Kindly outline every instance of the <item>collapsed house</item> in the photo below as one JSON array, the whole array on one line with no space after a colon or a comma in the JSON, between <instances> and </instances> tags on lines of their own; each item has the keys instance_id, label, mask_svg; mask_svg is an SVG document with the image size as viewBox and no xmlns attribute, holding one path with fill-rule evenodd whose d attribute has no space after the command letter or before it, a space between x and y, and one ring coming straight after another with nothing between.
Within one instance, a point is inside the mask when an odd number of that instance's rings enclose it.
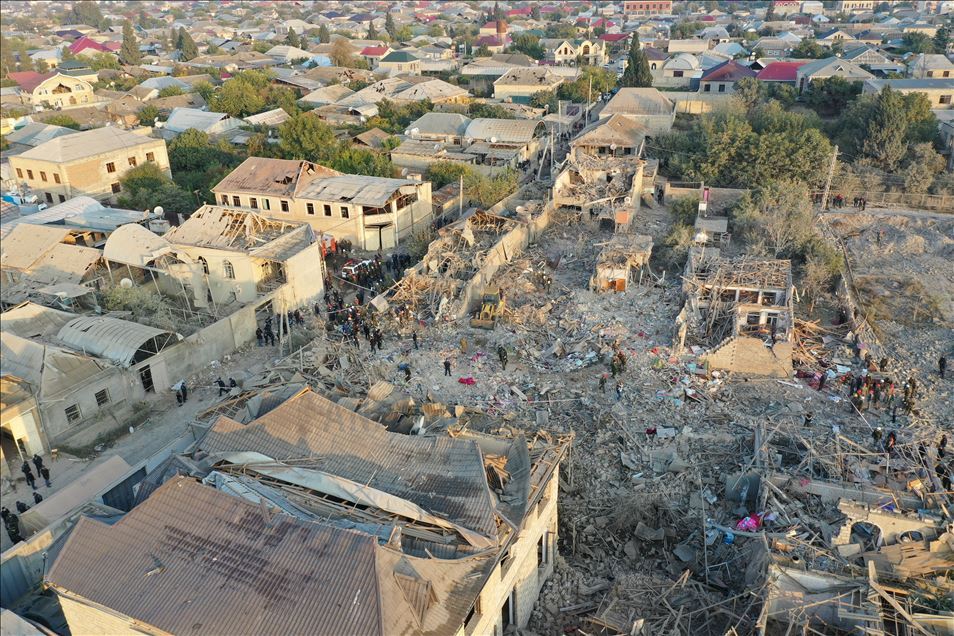
<instances>
[{"instance_id":1,"label":"collapsed house","mask_svg":"<svg viewBox=\"0 0 954 636\"><path fill-rule=\"evenodd\" d=\"M639 270L648 264L653 244L652 237L646 235L621 233L615 234L611 240L605 244L598 257L594 276L590 279L590 288L597 292L610 291L622 292L626 290L633 277L634 270Z\"/></svg>"},{"instance_id":2,"label":"collapsed house","mask_svg":"<svg viewBox=\"0 0 954 636\"><path fill-rule=\"evenodd\" d=\"M158 470L140 486L140 503L113 526L82 518L49 569L45 582L56 594L73 633L143 629L175 633L260 633L264 631L373 634L420 633L430 634L501 633L510 625L525 626L539 591L553 567L557 542L557 490L559 467L571 440L547 435L502 437L458 431L440 435L410 436L395 433L306 389L246 425L221 416L191 453L169 471Z\"/></svg>"},{"instance_id":3,"label":"collapsed house","mask_svg":"<svg viewBox=\"0 0 954 636\"><path fill-rule=\"evenodd\" d=\"M616 157L596 157L584 152L578 152L567 163L565 168L555 179L552 192L554 205L580 211L599 218L601 224L614 230L630 224L640 205L640 197L643 185L643 168L646 163L635 155Z\"/></svg>"},{"instance_id":4,"label":"collapsed house","mask_svg":"<svg viewBox=\"0 0 954 636\"><path fill-rule=\"evenodd\" d=\"M718 248L692 248L685 270L683 286L686 302L676 321L676 332L673 348L677 352L689 347L699 354L710 368L777 377L789 377L792 372L792 356L794 337L793 289L790 260L723 259Z\"/></svg>"}]
</instances>

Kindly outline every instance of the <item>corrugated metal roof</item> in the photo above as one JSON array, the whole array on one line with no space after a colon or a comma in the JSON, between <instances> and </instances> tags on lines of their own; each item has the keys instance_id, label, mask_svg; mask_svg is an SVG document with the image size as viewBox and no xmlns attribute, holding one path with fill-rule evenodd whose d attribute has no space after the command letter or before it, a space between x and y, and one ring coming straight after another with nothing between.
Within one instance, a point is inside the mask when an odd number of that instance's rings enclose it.
<instances>
[{"instance_id":1,"label":"corrugated metal roof","mask_svg":"<svg viewBox=\"0 0 954 636\"><path fill-rule=\"evenodd\" d=\"M79 354L57 346L43 344L3 331L0 335L0 374L13 376L23 380L30 384L39 399L48 399L73 391L87 379L113 367L105 360Z\"/></svg>"},{"instance_id":2,"label":"corrugated metal roof","mask_svg":"<svg viewBox=\"0 0 954 636\"><path fill-rule=\"evenodd\" d=\"M41 225L34 225L21 222L13 228L0 247L0 265L5 268L9 268L26 271L34 262L70 236L70 230L63 227L52 227Z\"/></svg>"},{"instance_id":3,"label":"corrugated metal roof","mask_svg":"<svg viewBox=\"0 0 954 636\"><path fill-rule=\"evenodd\" d=\"M407 126L409 130L419 129L420 134L433 134L440 135L459 136L463 135L471 121L471 119L461 114L452 113L428 112Z\"/></svg>"},{"instance_id":4,"label":"corrugated metal roof","mask_svg":"<svg viewBox=\"0 0 954 636\"><path fill-rule=\"evenodd\" d=\"M498 534L494 513L495 505L487 483L480 450L474 441L444 437L421 437L390 433L381 425L309 391L305 391L244 427L226 418L220 418L199 445L208 452L255 451L279 460L294 458L315 458L317 469L372 487L415 503L428 512L439 515L487 537L496 538Z\"/></svg>"},{"instance_id":5,"label":"corrugated metal roof","mask_svg":"<svg viewBox=\"0 0 954 636\"><path fill-rule=\"evenodd\" d=\"M74 319L62 327L57 336L59 340L73 348L87 353L108 359L127 367L133 363L139 350L153 338L157 338L157 348L161 348L165 342L176 337L173 333L137 323L106 316L83 316Z\"/></svg>"},{"instance_id":6,"label":"corrugated metal roof","mask_svg":"<svg viewBox=\"0 0 954 636\"><path fill-rule=\"evenodd\" d=\"M657 89L649 87L643 88L635 88L627 87L619 90L604 107L600 114L601 118L617 113L636 115L667 115L673 113L673 102L664 95Z\"/></svg>"},{"instance_id":7,"label":"corrugated metal roof","mask_svg":"<svg viewBox=\"0 0 954 636\"><path fill-rule=\"evenodd\" d=\"M471 121L465 131L464 136L473 140L488 141L495 139L495 143L517 143L524 144L531 141L536 130L545 126L541 120L498 119L484 118L478 118Z\"/></svg>"},{"instance_id":8,"label":"corrugated metal roof","mask_svg":"<svg viewBox=\"0 0 954 636\"><path fill-rule=\"evenodd\" d=\"M213 192L220 193L240 192L254 194L269 194L277 196L293 196L301 181L308 181L315 178L342 174L332 169L306 161L258 157L249 157L212 188Z\"/></svg>"},{"instance_id":9,"label":"corrugated metal roof","mask_svg":"<svg viewBox=\"0 0 954 636\"><path fill-rule=\"evenodd\" d=\"M63 326L76 317L76 314L62 311L31 302L25 302L0 314L0 330L26 338L54 337Z\"/></svg>"},{"instance_id":10,"label":"corrugated metal roof","mask_svg":"<svg viewBox=\"0 0 954 636\"><path fill-rule=\"evenodd\" d=\"M420 182L403 179L396 179L358 175L340 175L314 181L307 186L301 189L298 196L303 199L313 199L321 201L337 201L346 202L373 207L381 207L395 194L400 191L402 187L419 186Z\"/></svg>"},{"instance_id":11,"label":"corrugated metal roof","mask_svg":"<svg viewBox=\"0 0 954 636\"><path fill-rule=\"evenodd\" d=\"M277 126L286 121L290 118L289 114L281 108L278 108L247 117L244 120L249 124L254 125Z\"/></svg>"},{"instance_id":12,"label":"corrugated metal roof","mask_svg":"<svg viewBox=\"0 0 954 636\"><path fill-rule=\"evenodd\" d=\"M74 161L97 155L134 147L150 143L156 143L154 139L113 127L105 127L61 136L50 140L19 155L21 158L62 163Z\"/></svg>"},{"instance_id":13,"label":"corrugated metal roof","mask_svg":"<svg viewBox=\"0 0 954 636\"><path fill-rule=\"evenodd\" d=\"M48 284L62 282L79 283L87 272L102 259L102 252L97 249L83 246L58 243L31 264L28 276L31 280Z\"/></svg>"},{"instance_id":14,"label":"corrugated metal roof","mask_svg":"<svg viewBox=\"0 0 954 636\"><path fill-rule=\"evenodd\" d=\"M222 113L201 111L201 110L190 108L180 108L178 107L173 109L163 127L163 129L176 132L181 132L191 128L203 131L210 129L222 120L227 119L229 115Z\"/></svg>"},{"instance_id":15,"label":"corrugated metal roof","mask_svg":"<svg viewBox=\"0 0 954 636\"><path fill-rule=\"evenodd\" d=\"M183 476L166 483L112 527L82 517L46 576L48 583L171 634L329 634L382 634L382 620L376 571L375 540L368 535L292 518L200 484Z\"/></svg>"}]
</instances>

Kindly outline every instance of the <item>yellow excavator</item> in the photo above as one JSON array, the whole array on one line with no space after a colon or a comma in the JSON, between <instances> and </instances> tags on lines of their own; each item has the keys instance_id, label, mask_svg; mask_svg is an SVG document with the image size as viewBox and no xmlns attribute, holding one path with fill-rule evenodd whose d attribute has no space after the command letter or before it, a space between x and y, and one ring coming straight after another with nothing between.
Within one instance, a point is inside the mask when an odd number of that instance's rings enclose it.
<instances>
[{"instance_id":1,"label":"yellow excavator","mask_svg":"<svg viewBox=\"0 0 954 636\"><path fill-rule=\"evenodd\" d=\"M494 329L497 321L505 306L505 301L497 288L486 288L482 296L481 307L479 311L475 313L470 323L471 327L486 329Z\"/></svg>"}]
</instances>

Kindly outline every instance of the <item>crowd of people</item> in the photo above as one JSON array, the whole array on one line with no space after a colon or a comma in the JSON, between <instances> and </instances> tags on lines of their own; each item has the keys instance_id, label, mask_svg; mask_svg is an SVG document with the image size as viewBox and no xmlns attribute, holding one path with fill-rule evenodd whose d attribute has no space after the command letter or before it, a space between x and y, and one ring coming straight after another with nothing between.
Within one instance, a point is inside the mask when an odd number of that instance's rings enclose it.
<instances>
[{"instance_id":1,"label":"crowd of people","mask_svg":"<svg viewBox=\"0 0 954 636\"><path fill-rule=\"evenodd\" d=\"M43 497L37 490L37 474L44 480L46 488L51 488L50 471L39 454L34 454L31 460L22 463L21 470L28 485L32 490L33 506L43 501ZM0 508L0 514L6 531L12 543L16 543L23 540L20 531L20 523L18 514L22 514L30 509L30 505L18 499L15 502L16 514L4 506ZM17 485L13 481L14 493ZM34 476L34 467L37 472Z\"/></svg>"}]
</instances>

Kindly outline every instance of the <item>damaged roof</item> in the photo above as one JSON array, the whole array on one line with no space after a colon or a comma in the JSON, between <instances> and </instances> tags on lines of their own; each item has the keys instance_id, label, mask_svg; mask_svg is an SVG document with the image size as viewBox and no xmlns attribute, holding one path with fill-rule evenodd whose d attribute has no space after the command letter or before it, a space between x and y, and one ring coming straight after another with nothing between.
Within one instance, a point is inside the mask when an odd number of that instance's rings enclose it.
<instances>
[{"instance_id":1,"label":"damaged roof","mask_svg":"<svg viewBox=\"0 0 954 636\"><path fill-rule=\"evenodd\" d=\"M320 470L394 495L416 504L428 512L445 518L484 536L496 539L498 535L494 512L496 505L488 486L480 449L474 441L447 437L418 437L388 432L383 426L308 390L247 425L242 425L223 417L217 420L199 446L210 454L240 451L254 451L276 459L315 458Z\"/></svg>"},{"instance_id":2,"label":"damaged roof","mask_svg":"<svg viewBox=\"0 0 954 636\"><path fill-rule=\"evenodd\" d=\"M155 353L178 340L176 334L145 325L108 316L82 316L73 319L62 327L57 335L58 340L75 349L107 359L126 367L139 360Z\"/></svg>"},{"instance_id":3,"label":"damaged roof","mask_svg":"<svg viewBox=\"0 0 954 636\"><path fill-rule=\"evenodd\" d=\"M211 205L205 205L192 214L182 225L171 228L162 238L172 244L235 251L244 251L250 255L271 260L284 260L314 242L314 236L308 224L300 222L284 222L256 214L252 210Z\"/></svg>"},{"instance_id":4,"label":"damaged roof","mask_svg":"<svg viewBox=\"0 0 954 636\"><path fill-rule=\"evenodd\" d=\"M0 264L3 268L7 268L25 271L41 257L49 252L57 245L65 242L71 235L71 230L63 227L53 227L20 223L4 239L3 244L0 248Z\"/></svg>"},{"instance_id":5,"label":"damaged roof","mask_svg":"<svg viewBox=\"0 0 954 636\"><path fill-rule=\"evenodd\" d=\"M515 143L522 144L529 143L533 138L537 130L546 127L541 120L511 119L476 118L472 120L468 125L463 136L478 141L489 141L493 143Z\"/></svg>"},{"instance_id":6,"label":"damaged roof","mask_svg":"<svg viewBox=\"0 0 954 636\"><path fill-rule=\"evenodd\" d=\"M298 197L305 199L312 199L322 201L332 201L349 202L359 205L374 207L382 207L389 201L391 197L400 192L410 193L415 191L421 183L413 180L355 175L339 175L313 181L299 192Z\"/></svg>"},{"instance_id":7,"label":"damaged roof","mask_svg":"<svg viewBox=\"0 0 954 636\"><path fill-rule=\"evenodd\" d=\"M82 516L48 572L47 583L168 633L187 634L381 634L383 617L376 571L376 546L373 537L276 513L183 477L169 481L112 526Z\"/></svg>"},{"instance_id":8,"label":"damaged roof","mask_svg":"<svg viewBox=\"0 0 954 636\"><path fill-rule=\"evenodd\" d=\"M638 147L643 143L648 132L647 128L630 117L617 113L606 119L599 120L581 131L571 143L571 147L603 146Z\"/></svg>"},{"instance_id":9,"label":"damaged roof","mask_svg":"<svg viewBox=\"0 0 954 636\"><path fill-rule=\"evenodd\" d=\"M299 186L316 178L340 175L341 173L329 168L307 161L257 157L248 158L211 189L216 193L227 193L238 192L286 197L294 197Z\"/></svg>"}]
</instances>

